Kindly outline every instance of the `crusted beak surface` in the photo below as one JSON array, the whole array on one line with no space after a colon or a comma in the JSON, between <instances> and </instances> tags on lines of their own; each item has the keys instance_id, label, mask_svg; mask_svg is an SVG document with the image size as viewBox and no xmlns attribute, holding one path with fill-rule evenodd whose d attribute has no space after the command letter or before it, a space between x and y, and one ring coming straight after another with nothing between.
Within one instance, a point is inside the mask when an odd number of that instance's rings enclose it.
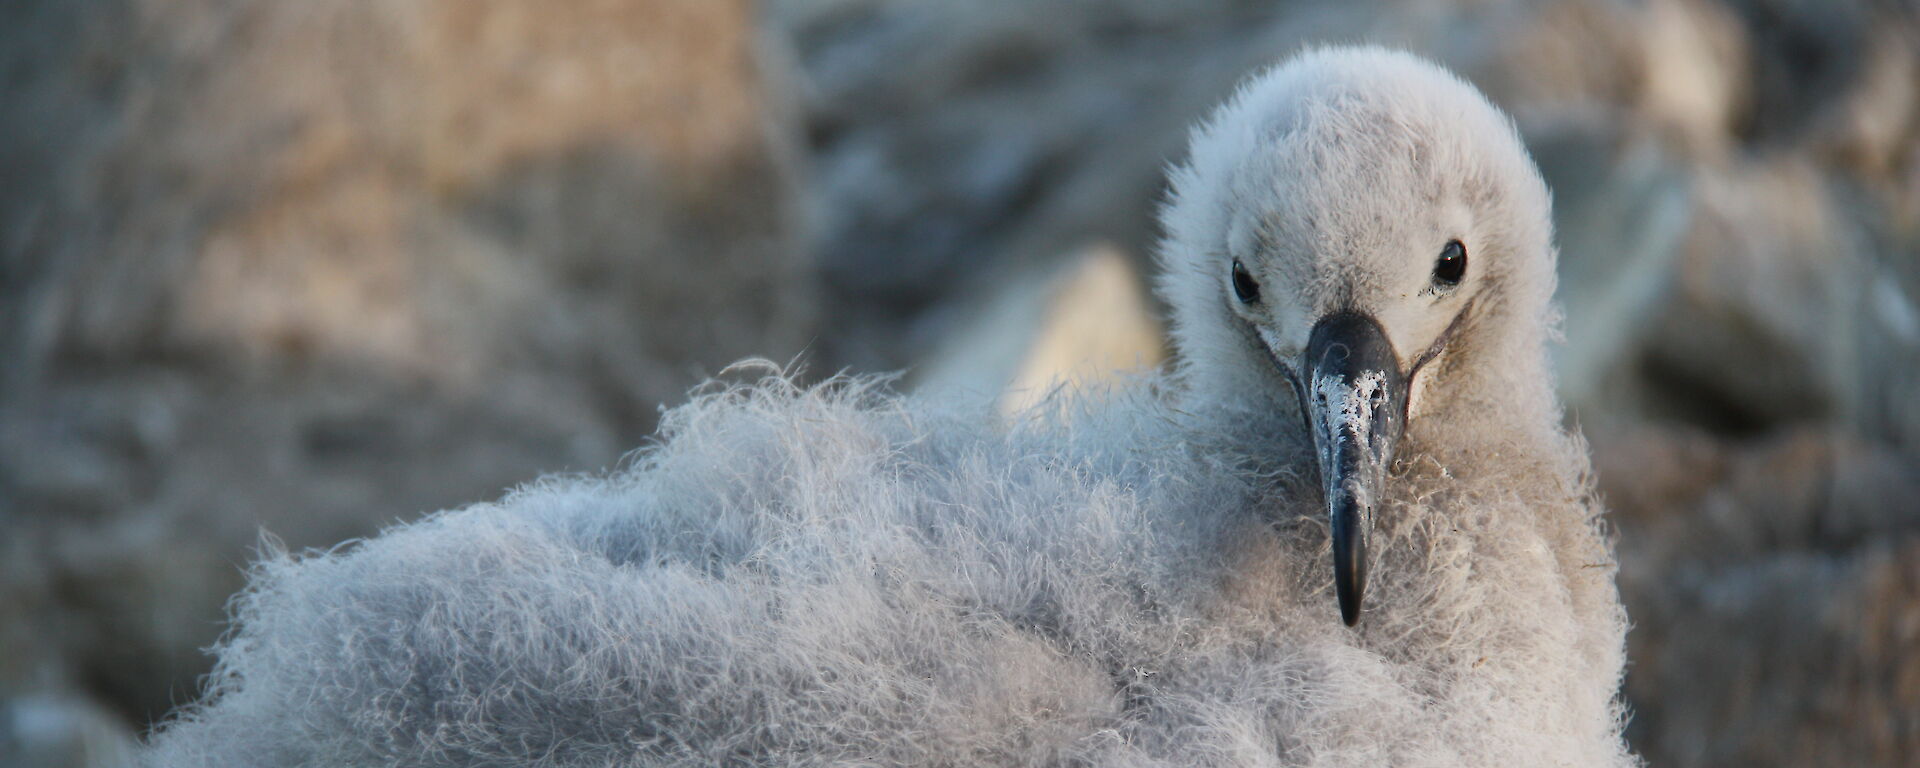
<instances>
[{"instance_id":1,"label":"crusted beak surface","mask_svg":"<svg viewBox=\"0 0 1920 768\"><path fill-rule=\"evenodd\" d=\"M1368 542L1373 526L1373 516L1385 484L1387 470L1404 429L1408 388L1391 344L1378 322L1366 314L1348 311L1330 314L1320 319L1312 329L1301 366L1306 414L1316 449L1324 500L1329 516L1336 591L1342 619L1350 627L1358 621L1365 594L1368 570Z\"/></svg>"}]
</instances>

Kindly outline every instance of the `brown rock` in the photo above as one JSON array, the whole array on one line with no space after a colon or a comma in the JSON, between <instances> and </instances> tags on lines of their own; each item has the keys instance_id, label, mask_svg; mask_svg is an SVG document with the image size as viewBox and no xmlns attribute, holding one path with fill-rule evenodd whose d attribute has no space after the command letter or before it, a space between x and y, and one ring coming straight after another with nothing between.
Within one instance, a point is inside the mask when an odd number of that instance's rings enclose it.
<instances>
[{"instance_id":1,"label":"brown rock","mask_svg":"<svg viewBox=\"0 0 1920 768\"><path fill-rule=\"evenodd\" d=\"M1628 698L1634 712L1630 736L1650 765L1837 765L1908 766L1920 753L1920 674L1912 658L1920 633L1920 464L1913 457L1824 430L1806 430L1740 447L1698 433L1645 429L1636 434L1595 439L1601 486L1620 530L1621 589L1635 628L1629 636Z\"/></svg>"},{"instance_id":2,"label":"brown rock","mask_svg":"<svg viewBox=\"0 0 1920 768\"><path fill-rule=\"evenodd\" d=\"M0 66L24 96L0 113L7 163L28 173L0 180L0 222L9 225L0 275L0 438L0 600L8 616L0 647L0 661L0 697L24 687L84 690L139 727L193 696L227 600L262 528L294 547L326 546L412 515L488 497L543 472L605 467L651 430L657 407L719 367L750 354L786 360L811 339L812 299L801 254L792 125L763 75L752 5L732 0L555 3L133 0L123 3L8 3Z\"/></svg>"}]
</instances>

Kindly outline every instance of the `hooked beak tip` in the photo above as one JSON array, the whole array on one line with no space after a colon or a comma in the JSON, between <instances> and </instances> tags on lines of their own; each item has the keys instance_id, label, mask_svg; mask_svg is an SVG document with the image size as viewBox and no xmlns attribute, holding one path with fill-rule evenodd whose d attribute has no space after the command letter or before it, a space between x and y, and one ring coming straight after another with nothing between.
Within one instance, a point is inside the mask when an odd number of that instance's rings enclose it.
<instances>
[{"instance_id":1,"label":"hooked beak tip","mask_svg":"<svg viewBox=\"0 0 1920 768\"><path fill-rule=\"evenodd\" d=\"M1353 499L1349 496L1339 506L1332 518L1332 552L1335 571L1335 587L1342 620L1349 627L1357 624L1364 598L1367 578L1367 536Z\"/></svg>"}]
</instances>

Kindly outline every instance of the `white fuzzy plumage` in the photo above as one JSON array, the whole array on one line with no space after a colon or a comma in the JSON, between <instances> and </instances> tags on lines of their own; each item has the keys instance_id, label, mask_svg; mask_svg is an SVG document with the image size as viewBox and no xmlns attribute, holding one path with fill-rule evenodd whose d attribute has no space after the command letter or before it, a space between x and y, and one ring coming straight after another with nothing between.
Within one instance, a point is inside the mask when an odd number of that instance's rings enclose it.
<instances>
[{"instance_id":1,"label":"white fuzzy plumage","mask_svg":"<svg viewBox=\"0 0 1920 768\"><path fill-rule=\"evenodd\" d=\"M1366 48L1308 52L1257 79L1196 134L1193 163L1177 173L1165 256L1183 361L1179 371L996 423L981 408L889 394L883 380L851 377L801 389L776 373L746 385L714 386L665 416L659 441L607 476L549 478L492 503L437 515L328 553L268 556L240 598L206 698L157 734L145 759L169 766L1108 765L1628 766L1616 700L1625 628L1579 442L1559 429L1543 355L1552 250L1545 219L1545 193L1507 123L1468 86L1415 58ZM1226 328L1215 238L1231 238L1234 206L1284 203L1299 190L1268 177L1268 193L1220 177L1221 168L1303 172L1256 156L1312 130L1265 130L1289 110L1340 114L1407 102L1404 130L1438 143L1426 161L1484 176L1492 197L1468 205L1479 258L1499 289L1426 383L1379 515L1367 612L1358 628L1342 626L1332 595L1325 519L1311 449L1288 391L1257 369ZM1432 122L1464 115L1468 147ZM1461 391L1496 379L1517 392ZM1286 264L1267 264L1262 274L1277 287ZM1363 207L1337 195L1316 204Z\"/></svg>"}]
</instances>

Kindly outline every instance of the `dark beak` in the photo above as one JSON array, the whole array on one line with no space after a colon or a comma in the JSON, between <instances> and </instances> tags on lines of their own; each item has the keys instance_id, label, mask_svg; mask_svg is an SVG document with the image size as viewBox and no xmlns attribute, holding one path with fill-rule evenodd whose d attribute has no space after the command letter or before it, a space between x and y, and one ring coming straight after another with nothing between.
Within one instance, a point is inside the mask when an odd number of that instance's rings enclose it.
<instances>
[{"instance_id":1,"label":"dark beak","mask_svg":"<svg viewBox=\"0 0 1920 768\"><path fill-rule=\"evenodd\" d=\"M1404 429L1408 388L1391 344L1378 322L1368 315L1345 310L1325 316L1312 328L1302 367L1305 410L1316 448L1324 496L1330 518L1336 591L1343 621L1350 627L1357 622L1366 590L1368 539L1373 527L1373 514L1384 488L1387 470Z\"/></svg>"}]
</instances>

